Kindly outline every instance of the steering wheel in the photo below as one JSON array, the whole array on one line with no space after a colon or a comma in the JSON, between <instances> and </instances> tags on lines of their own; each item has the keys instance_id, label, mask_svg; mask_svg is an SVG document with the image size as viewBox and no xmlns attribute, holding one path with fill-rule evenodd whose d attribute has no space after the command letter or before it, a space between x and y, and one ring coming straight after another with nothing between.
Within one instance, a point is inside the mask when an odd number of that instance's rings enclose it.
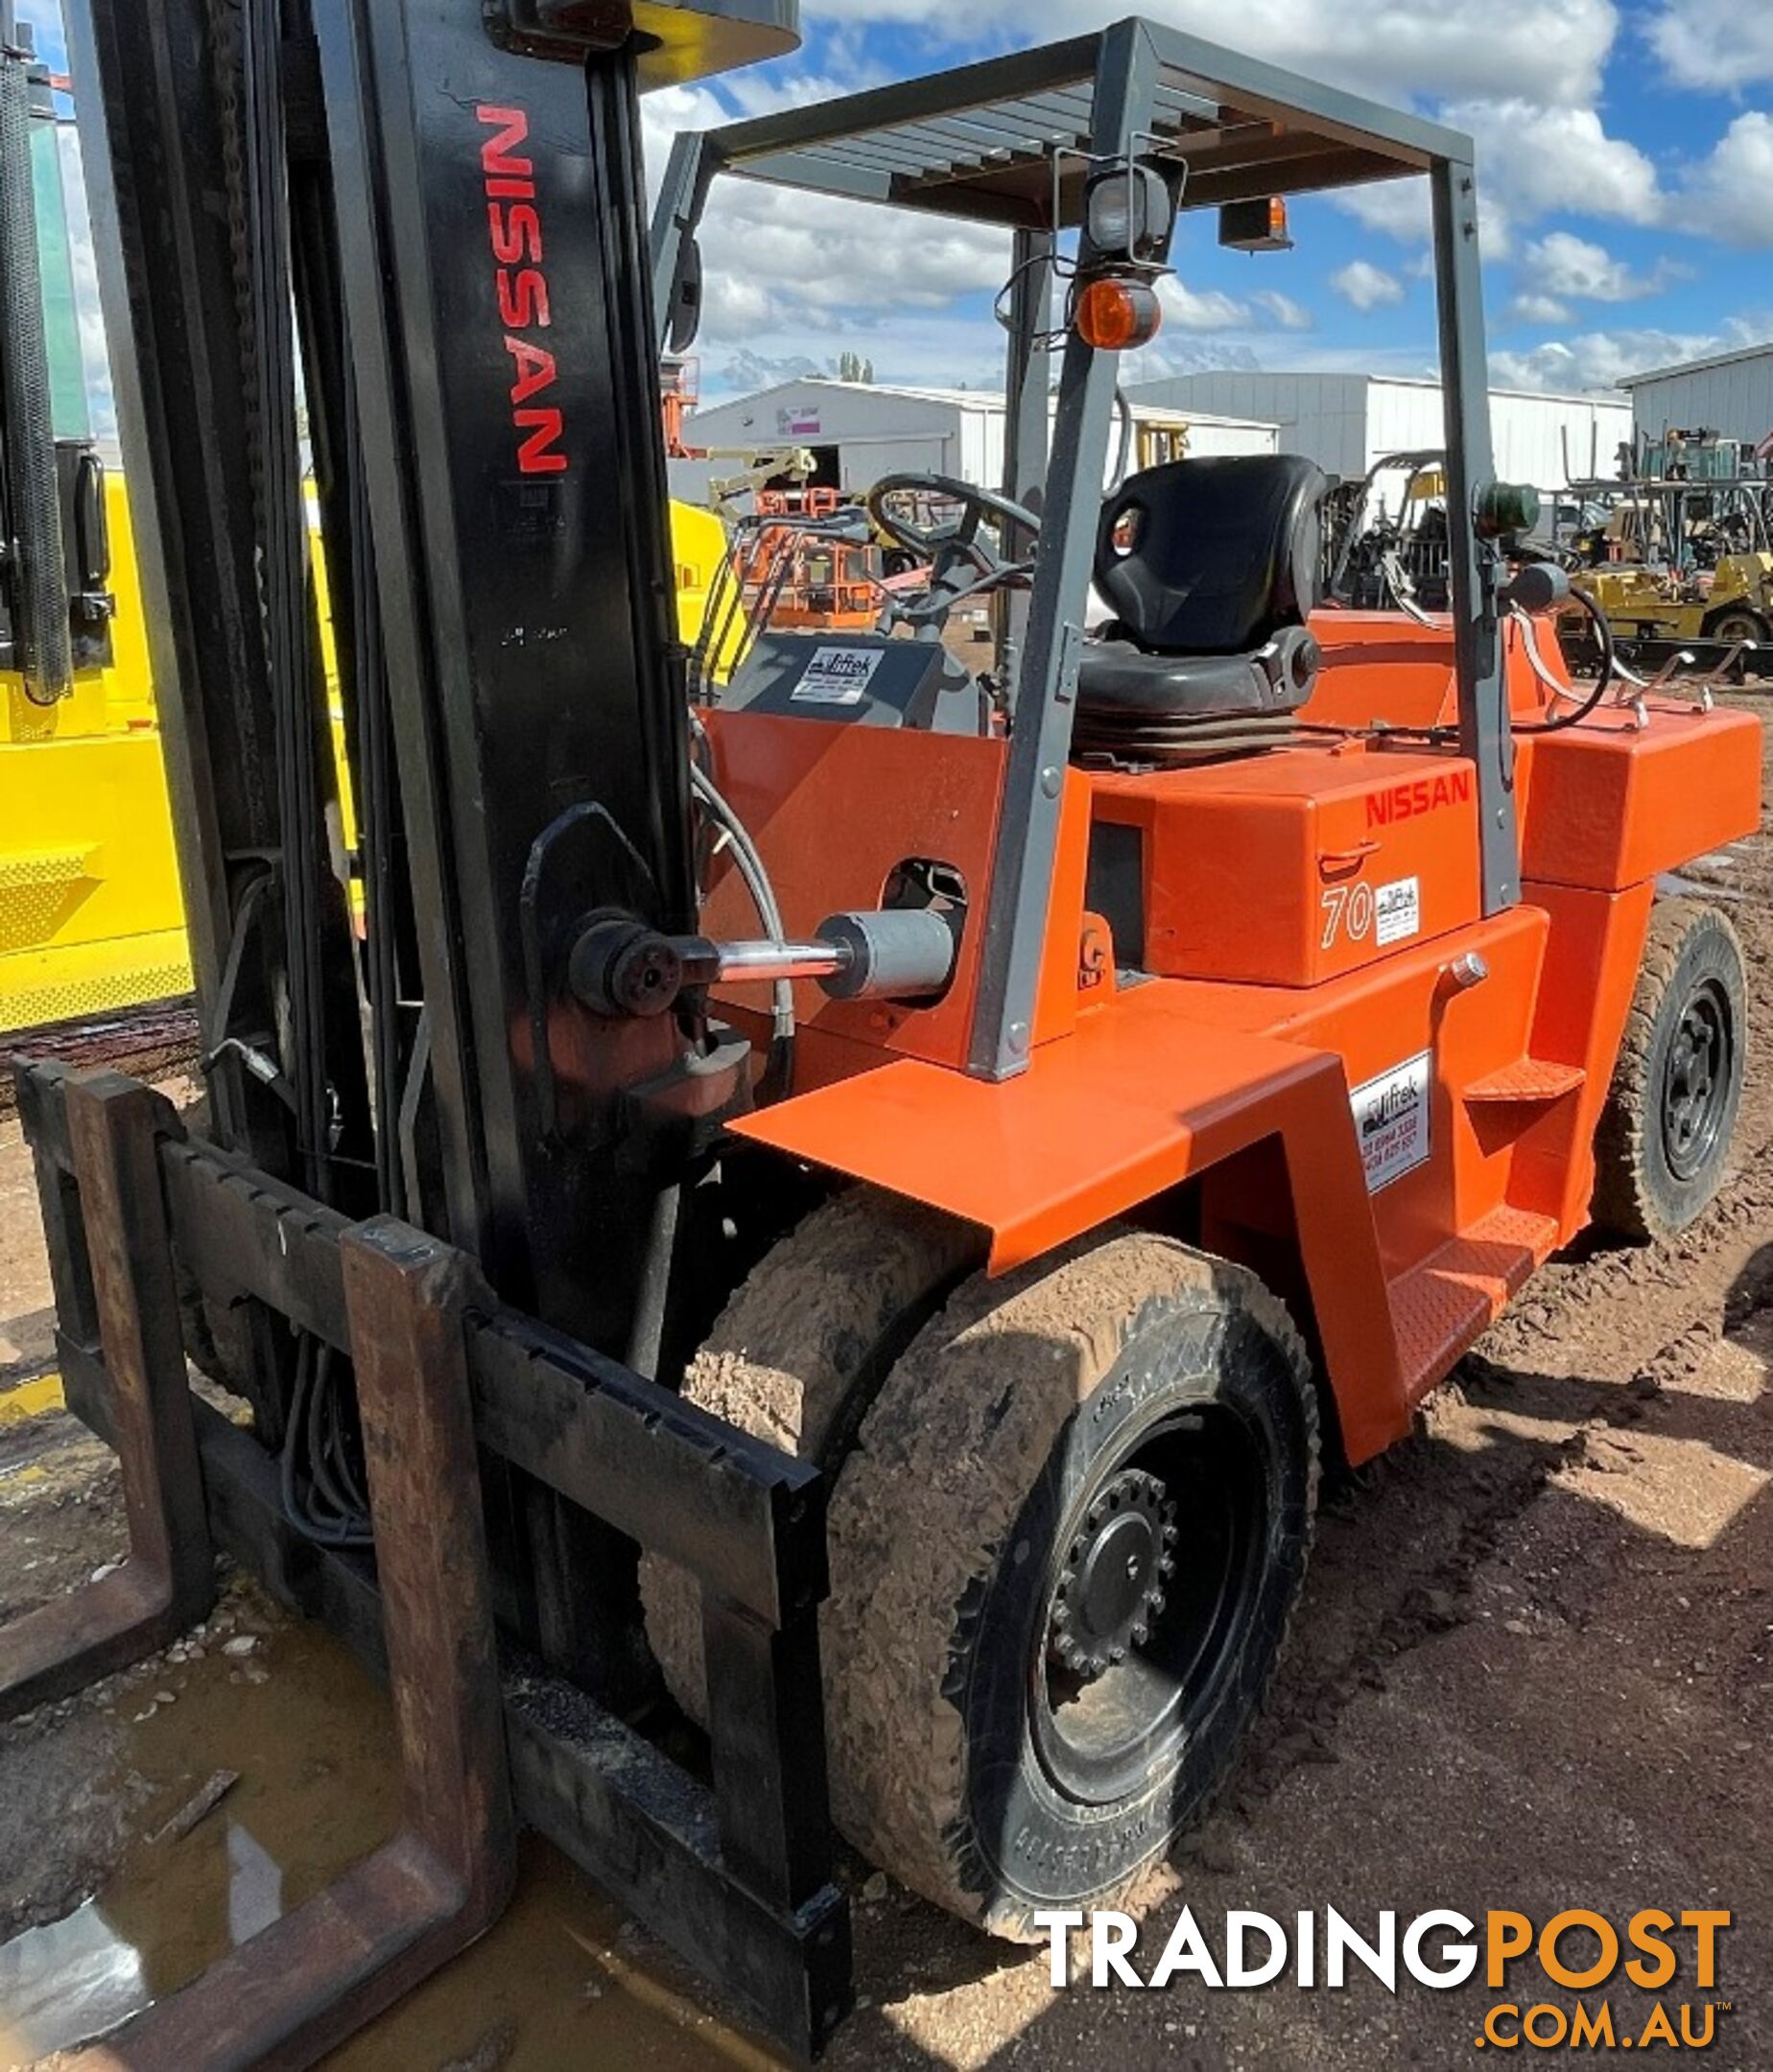
<instances>
[{"instance_id":1,"label":"steering wheel","mask_svg":"<svg viewBox=\"0 0 1773 2072\"><path fill-rule=\"evenodd\" d=\"M893 543L933 563L957 553L989 575L1017 566L980 543L978 530L987 518L1037 538L1041 529L1040 517L1006 497L937 473L903 473L885 476L867 492L864 505L873 523ZM934 530L918 526L888 510L888 498L908 491L939 498L962 506L960 515L953 524Z\"/></svg>"}]
</instances>

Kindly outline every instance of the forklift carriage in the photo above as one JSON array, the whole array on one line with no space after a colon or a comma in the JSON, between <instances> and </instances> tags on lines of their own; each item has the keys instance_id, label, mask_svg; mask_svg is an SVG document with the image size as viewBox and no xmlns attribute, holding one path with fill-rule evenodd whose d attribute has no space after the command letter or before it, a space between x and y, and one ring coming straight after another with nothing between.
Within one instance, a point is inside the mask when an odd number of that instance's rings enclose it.
<instances>
[{"instance_id":1,"label":"forklift carriage","mask_svg":"<svg viewBox=\"0 0 1773 2072\"><path fill-rule=\"evenodd\" d=\"M79 96L205 1038L205 1118L118 1077L23 1068L72 1407L121 1453L133 1551L124 1569L0 1634L0 1707L14 1714L145 1656L205 1613L223 1551L388 1676L407 1778L403 1831L343 1880L106 2040L106 2066L309 2064L491 1924L513 1876L513 1819L532 1824L792 2053L816 2058L849 2007L850 1930L832 1826L923 1895L1004 1936L1124 1890L1218 1788L1271 1676L1304 1575L1320 1465L1380 1452L1539 1263L1595 1216L1638 1236L1681 1228L1712 1198L1728 1157L1746 1044L1739 954L1722 919L1655 896L1657 875L1758 823L1759 727L1741 715L1573 687L1532 632L1562 593L1505 557L1526 506L1493 482L1472 147L1465 138L1147 22L678 141L648 240L637 93L794 47L794 0L97 0L73 12ZM933 568L876 633L770 634L732 676L675 638L658 356L694 337L704 208L724 177L966 219L1006 231L1010 459L1002 487L905 477L875 493L875 517ZM1281 198L1414 174L1430 182L1447 407L1448 617L1339 610L1320 598L1323 477L1301 459L1172 462L1103 488L1116 433L1118 343L1147 336L1178 214L1229 208L1228 237ZM299 341L360 849L343 872L296 430ZM988 599L998 637L976 677L941 639L955 607ZM656 1738L668 1692L709 1737L696 1775Z\"/></svg>"}]
</instances>

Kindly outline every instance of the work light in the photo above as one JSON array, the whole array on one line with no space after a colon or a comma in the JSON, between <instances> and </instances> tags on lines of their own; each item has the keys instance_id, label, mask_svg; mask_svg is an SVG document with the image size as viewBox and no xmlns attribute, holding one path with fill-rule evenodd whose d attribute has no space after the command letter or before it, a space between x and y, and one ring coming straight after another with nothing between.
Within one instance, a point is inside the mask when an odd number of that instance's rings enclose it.
<instances>
[{"instance_id":1,"label":"work light","mask_svg":"<svg viewBox=\"0 0 1773 2072\"><path fill-rule=\"evenodd\" d=\"M1168 184L1153 169L1128 162L1093 176L1086 192L1085 229L1090 244L1102 258L1123 258L1136 262L1160 261L1168 247L1175 214Z\"/></svg>"}]
</instances>

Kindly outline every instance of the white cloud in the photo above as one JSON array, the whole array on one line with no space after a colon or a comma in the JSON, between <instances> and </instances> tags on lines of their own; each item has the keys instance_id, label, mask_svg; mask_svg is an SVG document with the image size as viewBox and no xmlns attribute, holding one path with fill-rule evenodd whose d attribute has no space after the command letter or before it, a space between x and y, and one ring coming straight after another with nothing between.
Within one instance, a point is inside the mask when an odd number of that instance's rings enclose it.
<instances>
[{"instance_id":1,"label":"white cloud","mask_svg":"<svg viewBox=\"0 0 1773 2072\"><path fill-rule=\"evenodd\" d=\"M1254 327L1254 318L1250 307L1218 290L1194 291L1178 277L1170 276L1159 281L1159 293L1167 323L1191 333L1209 333L1246 330Z\"/></svg>"},{"instance_id":2,"label":"white cloud","mask_svg":"<svg viewBox=\"0 0 1773 2072\"><path fill-rule=\"evenodd\" d=\"M1704 233L1743 246L1773 244L1773 115L1741 114L1709 158L1666 176L1637 143L1609 131L1597 103L1624 8L1621 0L1514 0L1505 10L1428 0L1242 0L1229 30L1222 0L1143 0L1146 12L1211 40L1230 39L1296 69L1392 102L1407 101L1477 140L1485 258L1517 260L1511 319L1557 334L1531 353L1499 356L1504 379L1542 386L1588 388L1713 342L1653 328L1577 330L1573 311L1584 302L1618 305L1656 293L1678 274L1671 261L1642 271L1617 258L1581 219ZM829 363L845 345L872 356L884 379L998 380L1003 340L978 308L1008 273L1007 241L998 233L725 180L717 185L703 246L710 265L706 364ZM821 78L781 67L648 98L649 159L660 167L672 132L875 83L881 73L914 74L955 58L1099 28L1122 10L1111 0L802 0L807 28L823 32ZM1172 281L1164 287L1167 331L1152 354L1205 364L1243 363L1272 334L1311 330L1312 312L1277 291ZM1336 204L1402 247L1391 265L1357 259L1331 285L1357 311L1383 314L1407 301L1430 226L1427 181L1410 179L1348 191ZM1701 18L1690 0L1659 0L1658 37L1673 16ZM1758 64L1763 6L1738 46ZM885 23L903 33L863 40L861 32ZM1387 343L1377 336L1363 356L1383 359Z\"/></svg>"},{"instance_id":3,"label":"white cloud","mask_svg":"<svg viewBox=\"0 0 1773 2072\"><path fill-rule=\"evenodd\" d=\"M1516 322L1539 325L1559 324L1569 322L1574 314L1571 308L1551 295L1535 293L1525 293L1516 296L1509 307L1509 317Z\"/></svg>"},{"instance_id":4,"label":"white cloud","mask_svg":"<svg viewBox=\"0 0 1773 2072\"><path fill-rule=\"evenodd\" d=\"M1003 231L734 179L722 179L714 188L700 239L707 270L703 334L697 346L713 386L731 386L721 370L832 361L847 346L874 359L882 379L1002 379L1003 340L992 325L957 315L957 303L1001 289L1010 271L1010 240ZM683 87L650 95L642 104L648 168L656 183L676 133L731 120L722 97L707 87ZM798 97L792 78L749 93L751 107ZM816 82L828 94L836 82Z\"/></svg>"},{"instance_id":5,"label":"white cloud","mask_svg":"<svg viewBox=\"0 0 1773 2072\"><path fill-rule=\"evenodd\" d=\"M1682 226L1690 232L1746 248L1773 248L1773 115L1755 110L1738 117L1709 157L1687 172L1679 210Z\"/></svg>"},{"instance_id":6,"label":"white cloud","mask_svg":"<svg viewBox=\"0 0 1773 2072\"><path fill-rule=\"evenodd\" d=\"M1207 38L1275 58L1288 68L1382 97L1422 94L1509 96L1529 79L1548 104L1594 99L1619 23L1615 0L1514 0L1506 9L1446 4L1446 0L1382 0L1354 11L1342 0L1241 0L1231 24L1222 0L1147 0L1139 12ZM914 25L934 39L960 46L1003 35L1027 43L1100 28L1120 11L1106 0L1051 0L1034 10L1025 0L807 0L806 16L842 23L884 22Z\"/></svg>"},{"instance_id":7,"label":"white cloud","mask_svg":"<svg viewBox=\"0 0 1773 2072\"><path fill-rule=\"evenodd\" d=\"M1550 341L1525 353L1501 352L1491 354L1492 379L1501 387L1574 391L1611 388L1627 376L1732 349L1731 338L1714 334L1677 334L1656 328L1591 331L1567 340Z\"/></svg>"},{"instance_id":8,"label":"white cloud","mask_svg":"<svg viewBox=\"0 0 1773 2072\"><path fill-rule=\"evenodd\" d=\"M1647 225L1663 221L1667 207L1654 163L1635 144L1608 133L1597 111L1589 106L1544 105L1514 96L1500 100L1469 100L1439 106L1434 114L1454 130L1471 135L1476 145L1481 236L1486 259L1505 258L1513 250L1518 226L1569 210ZM1405 243L1423 243L1431 235L1431 212L1427 180L1413 179L1350 190L1332 199L1368 226Z\"/></svg>"},{"instance_id":9,"label":"white cloud","mask_svg":"<svg viewBox=\"0 0 1773 2072\"><path fill-rule=\"evenodd\" d=\"M1407 292L1403 283L1392 274L1363 259L1356 259L1331 276L1331 287L1358 310L1366 312L1402 303Z\"/></svg>"},{"instance_id":10,"label":"white cloud","mask_svg":"<svg viewBox=\"0 0 1773 2072\"><path fill-rule=\"evenodd\" d=\"M1602 246L1564 230L1556 230L1527 245L1522 256L1520 272L1529 286L1522 300L1544 299L1590 300L1616 304L1657 294L1687 271L1665 259L1648 274L1636 274L1626 263L1614 257ZM1563 320L1555 316L1544 320Z\"/></svg>"},{"instance_id":11,"label":"white cloud","mask_svg":"<svg viewBox=\"0 0 1773 2072\"><path fill-rule=\"evenodd\" d=\"M1282 329L1296 332L1310 331L1315 326L1312 312L1290 297L1277 291L1264 290L1253 294L1249 298L1250 302Z\"/></svg>"},{"instance_id":12,"label":"white cloud","mask_svg":"<svg viewBox=\"0 0 1773 2072\"><path fill-rule=\"evenodd\" d=\"M1428 181L1420 177L1346 189L1329 197L1338 208L1353 216L1369 228L1404 244L1426 244L1432 235L1431 202Z\"/></svg>"},{"instance_id":13,"label":"white cloud","mask_svg":"<svg viewBox=\"0 0 1773 2072\"><path fill-rule=\"evenodd\" d=\"M1695 89L1738 93L1754 82L1773 79L1773 12L1762 6L1726 8L1715 0L1664 0L1660 12L1645 30L1650 44L1674 83Z\"/></svg>"},{"instance_id":14,"label":"white cloud","mask_svg":"<svg viewBox=\"0 0 1773 2072\"><path fill-rule=\"evenodd\" d=\"M1658 222L1665 208L1654 164L1634 143L1608 134L1596 108L1513 99L1451 105L1443 110L1445 120L1477 139L1479 191L1521 222L1576 207L1583 213L1646 225Z\"/></svg>"}]
</instances>

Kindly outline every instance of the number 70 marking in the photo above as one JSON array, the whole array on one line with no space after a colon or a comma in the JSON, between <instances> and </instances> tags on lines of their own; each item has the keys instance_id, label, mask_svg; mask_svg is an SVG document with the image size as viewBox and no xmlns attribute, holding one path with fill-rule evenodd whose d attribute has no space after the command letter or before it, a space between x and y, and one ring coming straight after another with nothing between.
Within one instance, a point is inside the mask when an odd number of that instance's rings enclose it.
<instances>
[{"instance_id":1,"label":"number 70 marking","mask_svg":"<svg viewBox=\"0 0 1773 2072\"><path fill-rule=\"evenodd\" d=\"M1321 903L1325 918L1321 948L1325 951L1332 951L1340 935L1355 943L1362 942L1372 933L1375 912L1373 892L1368 884L1361 883L1351 886L1332 887L1324 892Z\"/></svg>"}]
</instances>

